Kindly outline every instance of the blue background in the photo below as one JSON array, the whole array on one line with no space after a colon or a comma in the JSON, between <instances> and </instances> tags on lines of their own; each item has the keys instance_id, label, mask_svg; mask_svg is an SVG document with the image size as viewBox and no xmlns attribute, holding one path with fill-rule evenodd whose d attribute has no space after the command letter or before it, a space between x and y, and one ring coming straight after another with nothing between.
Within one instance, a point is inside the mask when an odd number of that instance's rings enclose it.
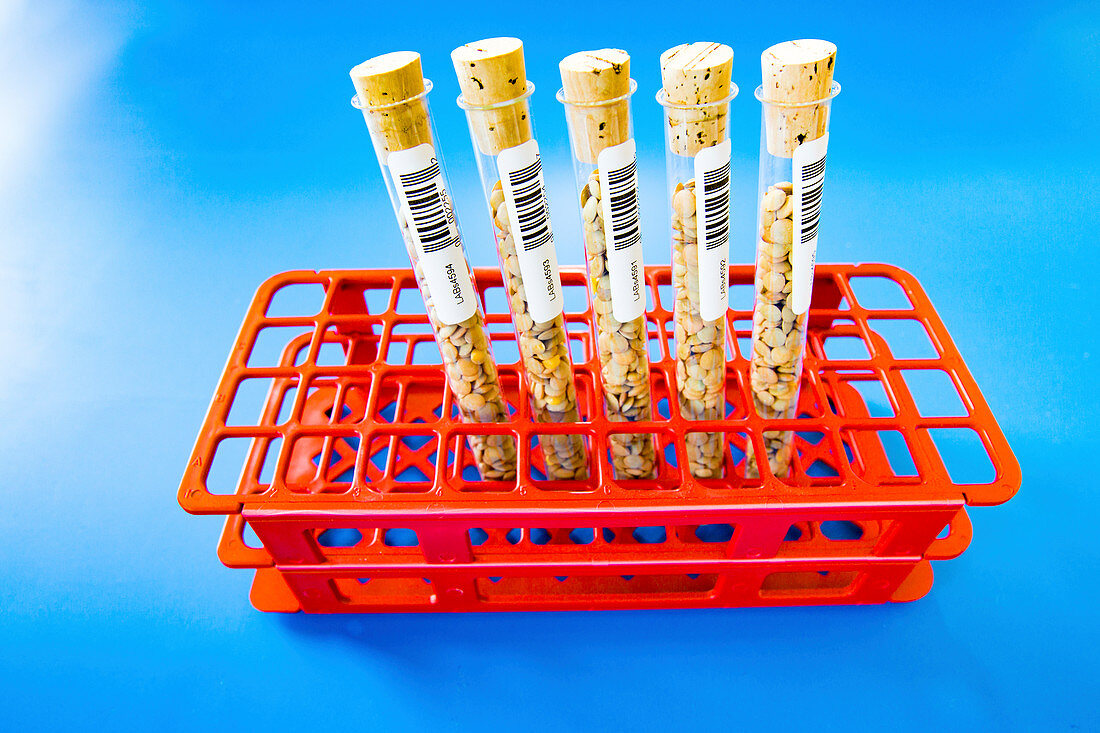
<instances>
[{"instance_id":1,"label":"blue background","mask_svg":"<svg viewBox=\"0 0 1100 733\"><path fill-rule=\"evenodd\" d=\"M293 3L159 2L122 4L9 0L0 3L0 449L0 728L245 729L321 726L374 729L555 727L631 730L691 727L1096 728L1097 551L1092 525L1100 510L1093 472L1097 411L1097 121L1100 110L1100 11L1096 4L1005 4L989 12L958 3L594 3L328 3L304 11ZM701 38L732 44L742 93L734 108L735 262L750 262L759 139L758 54L774 41L826 37L839 45L837 78L845 88L835 107L820 260L893 262L918 275L945 320L1023 465L1025 485L1011 503L972 512L976 539L960 560L937 564L934 591L916 604L879 607L663 612L315 617L260 614L247 605L251 573L224 569L214 554L220 519L188 516L175 503L179 478L245 308L261 280L287 269L405 265L362 117L350 108L349 67L382 51L415 48L436 85L433 108L472 262L495 261L448 53L461 43L503 33L524 38L563 263L582 262L563 115L554 99L557 60L574 50L619 45L633 54L647 259L668 262L657 56L670 45Z\"/></svg>"}]
</instances>

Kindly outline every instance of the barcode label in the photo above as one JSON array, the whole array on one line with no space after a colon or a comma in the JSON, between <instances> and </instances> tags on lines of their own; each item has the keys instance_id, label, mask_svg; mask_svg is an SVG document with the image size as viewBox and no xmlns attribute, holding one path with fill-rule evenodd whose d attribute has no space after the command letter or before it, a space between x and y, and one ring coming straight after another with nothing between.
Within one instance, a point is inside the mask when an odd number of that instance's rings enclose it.
<instances>
[{"instance_id":1,"label":"barcode label","mask_svg":"<svg viewBox=\"0 0 1100 733\"><path fill-rule=\"evenodd\" d=\"M698 238L698 271L700 315L703 320L710 321L725 317L728 307L728 275L730 202L731 141L727 139L718 144L699 151L693 161L696 190L696 215Z\"/></svg>"},{"instance_id":2,"label":"barcode label","mask_svg":"<svg viewBox=\"0 0 1100 733\"><path fill-rule=\"evenodd\" d=\"M632 140L606 148L599 153L597 161L602 213L604 223L613 317L620 322L632 321L642 315L645 309L645 295L643 281L644 269L642 254L637 187L636 143Z\"/></svg>"},{"instance_id":3,"label":"barcode label","mask_svg":"<svg viewBox=\"0 0 1100 733\"><path fill-rule=\"evenodd\" d=\"M819 138L802 144L794 151L792 163L793 179L793 198L792 293L792 310L799 315L806 313L810 305L815 266L819 219L825 173L828 138L827 132Z\"/></svg>"},{"instance_id":4,"label":"barcode label","mask_svg":"<svg viewBox=\"0 0 1100 733\"><path fill-rule=\"evenodd\" d=\"M446 325L455 325L471 317L476 312L477 302L448 192L432 145L426 143L410 149L390 153L387 163L419 260L423 278L439 321Z\"/></svg>"},{"instance_id":5,"label":"barcode label","mask_svg":"<svg viewBox=\"0 0 1100 733\"><path fill-rule=\"evenodd\" d=\"M510 226L518 257L519 267L531 317L537 324L550 321L562 313L563 307L559 268L551 225L539 150L535 139L501 151L497 158L497 165Z\"/></svg>"}]
</instances>

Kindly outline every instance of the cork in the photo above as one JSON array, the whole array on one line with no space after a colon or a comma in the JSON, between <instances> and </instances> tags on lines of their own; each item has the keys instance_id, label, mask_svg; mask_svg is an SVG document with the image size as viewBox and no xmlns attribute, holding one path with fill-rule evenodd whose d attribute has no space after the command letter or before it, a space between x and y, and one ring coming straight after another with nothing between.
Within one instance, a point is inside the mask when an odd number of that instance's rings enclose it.
<instances>
[{"instance_id":1,"label":"cork","mask_svg":"<svg viewBox=\"0 0 1100 733\"><path fill-rule=\"evenodd\" d=\"M409 51L399 51L376 56L354 67L350 72L378 157L385 164L389 153L407 149L432 141L427 107L424 98L412 99L425 91L420 54Z\"/></svg>"},{"instance_id":2,"label":"cork","mask_svg":"<svg viewBox=\"0 0 1100 733\"><path fill-rule=\"evenodd\" d=\"M765 50L761 56L762 74L762 96L764 100L784 104L802 104L830 98L835 63L836 45L820 40L798 40L780 43ZM769 153L781 157L792 157L795 149L803 142L816 139L827 131L829 107L827 103L803 107L785 107L765 105L766 140Z\"/></svg>"},{"instance_id":3,"label":"cork","mask_svg":"<svg viewBox=\"0 0 1100 733\"><path fill-rule=\"evenodd\" d=\"M471 109L468 113L475 141L482 153L495 156L502 150L518 145L532 138L532 132L528 99L523 99L511 105L501 104L525 95L527 83L522 42L518 38L498 37L466 44L455 49L451 55L464 103L472 107L495 105L492 109Z\"/></svg>"},{"instance_id":4,"label":"cork","mask_svg":"<svg viewBox=\"0 0 1100 733\"><path fill-rule=\"evenodd\" d=\"M733 59L733 50L727 45L710 42L694 42L679 45L665 51L660 58L663 89L668 103L683 105L705 105L727 99L730 95ZM728 103L699 109L681 109L666 106L670 149L677 155L690 156L725 139L728 121Z\"/></svg>"},{"instance_id":5,"label":"cork","mask_svg":"<svg viewBox=\"0 0 1100 733\"><path fill-rule=\"evenodd\" d=\"M629 139L629 98L624 98L619 102L595 106L573 106L602 102L627 96L630 90L630 57L625 51L617 49L601 49L575 53L562 60L559 65L574 154L585 163L596 164L599 152L609 146L619 144Z\"/></svg>"}]
</instances>

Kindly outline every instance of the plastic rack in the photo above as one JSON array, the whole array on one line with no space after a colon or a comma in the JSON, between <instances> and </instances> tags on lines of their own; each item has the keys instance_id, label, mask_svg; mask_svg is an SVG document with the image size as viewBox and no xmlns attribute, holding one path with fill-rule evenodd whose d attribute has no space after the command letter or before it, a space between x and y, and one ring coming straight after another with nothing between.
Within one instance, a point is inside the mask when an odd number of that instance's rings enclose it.
<instances>
[{"instance_id":1,"label":"plastic rack","mask_svg":"<svg viewBox=\"0 0 1100 733\"><path fill-rule=\"evenodd\" d=\"M217 552L226 566L257 569L250 599L258 610L287 612L456 611L700 607L873 603L915 600L933 584L930 562L959 556L972 538L965 506L994 505L1010 499L1022 481L1017 461L942 322L914 277L890 265L817 265L798 419L765 422L752 409L747 376L753 272L751 266L732 266L726 419L696 423L681 419L675 395L669 267L647 267L654 420L618 424L605 419L585 276L580 270L562 270L582 421L568 424L532 423L499 271L479 268L475 274L512 419L491 425L459 422L412 273L408 270L292 272L272 277L258 290L228 360L181 484L178 502L190 513L227 515ZM654 433L660 446L658 476L652 480L613 480L606 436L631 431ZM581 433L589 446L589 479L549 482L542 473L538 436L553 433ZM480 481L465 436L509 432L518 440L518 479L507 482ZM745 447L750 440L762 455L764 430L795 429L797 453L789 476L745 476ZM689 431L726 432L724 478L697 480L687 473L683 438ZM946 414L934 413L948 398L958 404Z\"/></svg>"}]
</instances>

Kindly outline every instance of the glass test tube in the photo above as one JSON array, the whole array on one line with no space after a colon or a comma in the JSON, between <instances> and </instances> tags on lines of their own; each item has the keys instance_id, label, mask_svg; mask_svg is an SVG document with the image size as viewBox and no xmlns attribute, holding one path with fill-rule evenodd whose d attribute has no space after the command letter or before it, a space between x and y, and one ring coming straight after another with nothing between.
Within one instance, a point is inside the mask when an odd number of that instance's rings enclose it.
<instances>
[{"instance_id":1,"label":"glass test tube","mask_svg":"<svg viewBox=\"0 0 1100 733\"><path fill-rule=\"evenodd\" d=\"M762 54L763 84L755 92L762 105L758 231L750 381L755 409L760 416L770 419L796 418L814 268L832 101L841 89L832 79L836 47L825 41L791 41L772 46ZM793 430L765 431L763 435L769 467L773 475L784 477L789 471L793 446ZM750 443L746 474L755 477L760 472Z\"/></svg>"},{"instance_id":2,"label":"glass test tube","mask_svg":"<svg viewBox=\"0 0 1100 733\"><path fill-rule=\"evenodd\" d=\"M605 411L611 422L652 420L645 310L646 294L639 223L636 153L630 111L630 98L637 86L629 76L629 55L617 48L572 54L560 63L563 87L556 96L565 106L578 189L591 300L596 319L597 352L600 361ZM613 433L608 438L615 478L653 478L656 470L654 436L647 433Z\"/></svg>"},{"instance_id":3,"label":"glass test tube","mask_svg":"<svg viewBox=\"0 0 1100 733\"><path fill-rule=\"evenodd\" d=\"M433 85L423 78L419 53L397 52L372 58L350 71L356 90L353 105L362 110L443 361L447 381L462 417L468 422L505 422L508 416L478 298L451 203L441 158L435 148L435 133L426 98ZM468 438L480 475L486 480L510 480L516 477L516 445L512 435L481 435Z\"/></svg>"},{"instance_id":4,"label":"glass test tube","mask_svg":"<svg viewBox=\"0 0 1100 733\"><path fill-rule=\"evenodd\" d=\"M564 301L538 146L528 103L535 85L526 80L522 42L513 38L493 38L459 47L451 54L462 92L457 103L465 110L484 191L494 226L495 240L529 393L531 413L536 421L546 423L577 422L579 417L568 334L563 313ZM588 463L584 438L578 434L542 434L539 439L548 480L587 479Z\"/></svg>"},{"instance_id":5,"label":"glass test tube","mask_svg":"<svg viewBox=\"0 0 1100 733\"><path fill-rule=\"evenodd\" d=\"M674 293L674 328L677 389L680 412L687 420L720 420L725 412L726 342L728 299L731 147L728 128L730 104L738 89L731 81L733 53L729 46L702 42L678 45L661 56L663 86L656 99L664 107L667 176L672 230L672 278ZM690 432L685 439L690 472L697 478L720 478L725 454L724 432Z\"/></svg>"}]
</instances>

